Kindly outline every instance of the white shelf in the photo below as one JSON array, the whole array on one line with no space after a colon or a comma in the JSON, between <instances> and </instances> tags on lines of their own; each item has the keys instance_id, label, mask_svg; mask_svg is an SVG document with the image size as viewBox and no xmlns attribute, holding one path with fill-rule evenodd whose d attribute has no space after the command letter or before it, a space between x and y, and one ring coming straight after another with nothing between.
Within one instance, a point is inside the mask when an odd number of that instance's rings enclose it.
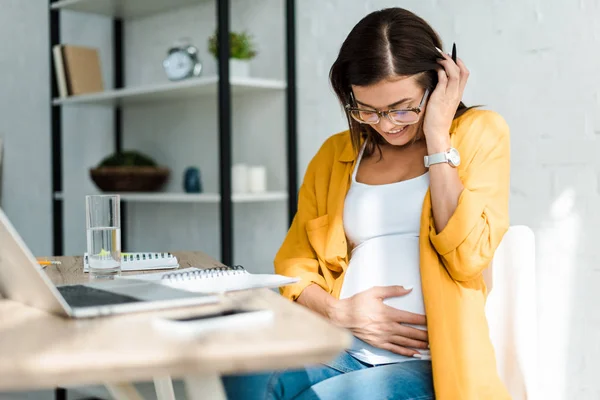
<instances>
[{"instance_id":1,"label":"white shelf","mask_svg":"<svg viewBox=\"0 0 600 400\"><path fill-rule=\"evenodd\" d=\"M199 194L179 193L167 193L163 192L155 193L132 193L119 193L122 201L131 202L158 203L219 203L221 196L217 193L203 193ZM280 192L268 192L256 194L249 193L247 194L232 194L232 201L236 203L266 202L287 200L288 196L287 192L282 191ZM55 193L54 198L61 201L64 197L63 193Z\"/></svg>"},{"instance_id":2,"label":"white shelf","mask_svg":"<svg viewBox=\"0 0 600 400\"><path fill-rule=\"evenodd\" d=\"M108 105L136 104L161 101L177 100L201 96L215 96L218 92L218 77L199 77L177 82L170 82L137 87L110 90L102 92L54 99L52 104L57 105L99 104ZM285 81L256 78L244 78L230 77L233 95L252 92L276 90L284 90L287 86Z\"/></svg>"},{"instance_id":3,"label":"white shelf","mask_svg":"<svg viewBox=\"0 0 600 400\"><path fill-rule=\"evenodd\" d=\"M206 0L62 0L56 2L51 5L51 9L58 10L67 10L81 12L91 13L127 19L145 16L199 3Z\"/></svg>"}]
</instances>

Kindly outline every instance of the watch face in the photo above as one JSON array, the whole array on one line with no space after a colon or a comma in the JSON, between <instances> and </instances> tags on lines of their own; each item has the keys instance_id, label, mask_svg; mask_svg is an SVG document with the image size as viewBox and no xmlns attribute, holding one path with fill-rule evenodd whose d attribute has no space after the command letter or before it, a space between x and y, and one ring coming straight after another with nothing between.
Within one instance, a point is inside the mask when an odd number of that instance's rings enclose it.
<instances>
[{"instance_id":1,"label":"watch face","mask_svg":"<svg viewBox=\"0 0 600 400\"><path fill-rule=\"evenodd\" d=\"M454 148L452 148L448 151L447 156L448 154L448 161L454 166L459 166L461 161L459 152Z\"/></svg>"},{"instance_id":2,"label":"watch face","mask_svg":"<svg viewBox=\"0 0 600 400\"><path fill-rule=\"evenodd\" d=\"M194 69L194 62L191 58L189 54L182 50L170 53L164 61L163 64L167 77L171 80L178 80L183 79L191 75Z\"/></svg>"}]
</instances>

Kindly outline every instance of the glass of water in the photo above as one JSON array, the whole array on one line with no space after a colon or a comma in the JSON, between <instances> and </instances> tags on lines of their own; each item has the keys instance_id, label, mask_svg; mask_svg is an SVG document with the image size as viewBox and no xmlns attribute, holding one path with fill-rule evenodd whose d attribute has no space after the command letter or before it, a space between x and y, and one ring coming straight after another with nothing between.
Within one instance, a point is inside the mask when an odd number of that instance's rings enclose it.
<instances>
[{"instance_id":1,"label":"glass of water","mask_svg":"<svg viewBox=\"0 0 600 400\"><path fill-rule=\"evenodd\" d=\"M120 209L120 195L88 195L86 198L86 217L87 249L90 272L91 276L111 276L119 274L121 270L121 232Z\"/></svg>"}]
</instances>

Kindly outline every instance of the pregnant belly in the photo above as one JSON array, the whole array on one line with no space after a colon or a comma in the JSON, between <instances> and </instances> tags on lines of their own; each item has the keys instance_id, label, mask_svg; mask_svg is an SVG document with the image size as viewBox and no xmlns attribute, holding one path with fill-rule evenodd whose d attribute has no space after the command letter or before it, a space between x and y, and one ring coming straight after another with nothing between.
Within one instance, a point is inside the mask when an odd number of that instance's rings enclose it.
<instances>
[{"instance_id":1,"label":"pregnant belly","mask_svg":"<svg viewBox=\"0 0 600 400\"><path fill-rule=\"evenodd\" d=\"M421 285L419 261L419 238L401 235L389 235L374 238L366 241L353 249L340 294L340 298L347 298L364 291L375 286L389 286L396 285L413 288L408 295L385 299L384 303L401 310L419 314L425 314Z\"/></svg>"}]
</instances>

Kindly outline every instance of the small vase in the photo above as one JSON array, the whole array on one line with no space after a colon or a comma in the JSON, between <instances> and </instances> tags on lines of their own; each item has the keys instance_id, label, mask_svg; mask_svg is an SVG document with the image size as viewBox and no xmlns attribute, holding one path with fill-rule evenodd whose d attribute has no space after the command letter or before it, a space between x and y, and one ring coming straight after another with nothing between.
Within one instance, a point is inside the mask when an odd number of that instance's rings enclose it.
<instances>
[{"instance_id":1,"label":"small vase","mask_svg":"<svg viewBox=\"0 0 600 400\"><path fill-rule=\"evenodd\" d=\"M199 169L195 167L190 167L185 170L184 177L184 188L185 192L190 193L202 193L202 186Z\"/></svg>"},{"instance_id":2,"label":"small vase","mask_svg":"<svg viewBox=\"0 0 600 400\"><path fill-rule=\"evenodd\" d=\"M235 77L250 77L250 62L247 60L236 59L232 58L229 63L230 76Z\"/></svg>"}]
</instances>

